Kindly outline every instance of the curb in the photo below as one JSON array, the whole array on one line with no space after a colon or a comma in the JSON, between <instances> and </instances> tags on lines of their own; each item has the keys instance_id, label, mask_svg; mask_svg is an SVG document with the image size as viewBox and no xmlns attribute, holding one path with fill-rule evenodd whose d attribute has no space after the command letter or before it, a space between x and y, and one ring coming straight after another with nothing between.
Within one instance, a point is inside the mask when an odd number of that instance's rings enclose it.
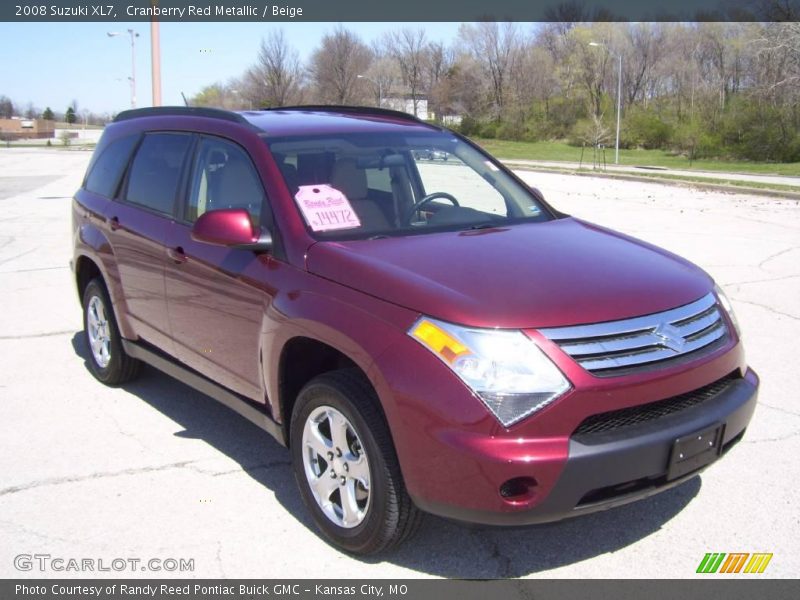
<instances>
[{"instance_id":1,"label":"curb","mask_svg":"<svg viewBox=\"0 0 800 600\"><path fill-rule=\"evenodd\" d=\"M652 183L692 188L709 191L738 194L758 195L800 201L800 191L796 192L757 188L745 186L735 186L722 184L675 179L663 178L656 176L641 176L625 174L601 172L585 172L568 169L563 169L548 167L542 167L511 161L500 160L504 165L514 170L520 170L551 173L587 177L596 177L646 183Z\"/></svg>"}]
</instances>

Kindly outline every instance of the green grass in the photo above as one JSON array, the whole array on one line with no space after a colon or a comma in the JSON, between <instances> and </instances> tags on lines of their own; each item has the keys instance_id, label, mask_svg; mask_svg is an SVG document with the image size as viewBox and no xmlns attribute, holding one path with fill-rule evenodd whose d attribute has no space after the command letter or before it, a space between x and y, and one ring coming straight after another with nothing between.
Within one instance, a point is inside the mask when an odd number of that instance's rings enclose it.
<instances>
[{"instance_id":1,"label":"green grass","mask_svg":"<svg viewBox=\"0 0 800 600\"><path fill-rule=\"evenodd\" d=\"M604 177L614 179L625 179L632 176L652 180L656 183L663 182L676 181L700 185L709 183L713 186L738 188L742 192L752 191L756 193L760 190L765 190L800 194L800 186L784 184L747 181L735 179L728 179L703 177L701 172L696 175L677 175L660 172L638 172L634 173L597 170L585 167L579 169L552 165L540 167L531 166L526 169L533 171L560 173L572 175L584 175ZM521 168L516 166L512 162L509 166L514 169ZM527 167L521 167L524 171Z\"/></svg>"},{"instance_id":2,"label":"green grass","mask_svg":"<svg viewBox=\"0 0 800 600\"><path fill-rule=\"evenodd\" d=\"M800 176L800 163L762 163L743 161L712 160L706 159L693 161L691 168L686 157L673 155L661 150L630 150L620 149L620 166L652 166L686 170L777 175ZM580 162L582 148L571 146L563 142L524 142L474 138L474 141L499 159L505 159ZM606 148L606 161L609 166L614 164L614 148ZM592 158L591 147L584 151L583 163L591 166Z\"/></svg>"}]
</instances>

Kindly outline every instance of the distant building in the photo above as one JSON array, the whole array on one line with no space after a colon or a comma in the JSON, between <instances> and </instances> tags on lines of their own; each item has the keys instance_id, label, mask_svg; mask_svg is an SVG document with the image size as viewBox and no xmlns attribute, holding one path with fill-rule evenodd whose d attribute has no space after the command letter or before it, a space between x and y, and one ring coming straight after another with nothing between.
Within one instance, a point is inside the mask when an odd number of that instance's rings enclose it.
<instances>
[{"instance_id":1,"label":"distant building","mask_svg":"<svg viewBox=\"0 0 800 600\"><path fill-rule=\"evenodd\" d=\"M17 117L13 117L9 119L0 119L0 139L6 140L29 139L37 139L52 138L54 134L54 130L55 122L51 120L37 119L25 119Z\"/></svg>"},{"instance_id":2,"label":"distant building","mask_svg":"<svg viewBox=\"0 0 800 600\"><path fill-rule=\"evenodd\" d=\"M444 115L442 118L442 124L448 127L456 127L461 125L463 118L461 115Z\"/></svg>"},{"instance_id":3,"label":"distant building","mask_svg":"<svg viewBox=\"0 0 800 600\"><path fill-rule=\"evenodd\" d=\"M403 112L414 115L414 103L410 94L402 95L384 97L382 107ZM430 118L428 110L428 100L423 96L417 96L417 110L416 115L419 119L426 120Z\"/></svg>"}]
</instances>

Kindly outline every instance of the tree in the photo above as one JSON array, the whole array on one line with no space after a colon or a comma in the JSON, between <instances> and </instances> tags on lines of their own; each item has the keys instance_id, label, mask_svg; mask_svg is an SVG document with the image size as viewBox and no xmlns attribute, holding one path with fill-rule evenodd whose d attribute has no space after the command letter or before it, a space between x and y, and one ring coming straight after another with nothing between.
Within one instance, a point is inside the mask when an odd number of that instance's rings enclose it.
<instances>
[{"instance_id":1,"label":"tree","mask_svg":"<svg viewBox=\"0 0 800 600\"><path fill-rule=\"evenodd\" d=\"M621 132L623 144L682 151L688 158L729 156L754 160L800 160L800 26L799 22L699 23L606 23L573 0L565 0L551 12L557 19L525 31L520 24L485 22L463 25L455 39L448 42L429 42L423 30L405 29L374 39L371 48L341 25L323 37L308 62L303 64L280 31L265 36L252 67L235 80L205 88L193 102L230 108L301 103L305 99L323 103L374 104L402 90L419 110L419 99L427 95L429 108L437 115L456 115L464 117L462 129L472 135L496 136L506 139L555 139L596 144L614 124L617 90L618 56L622 55L622 95ZM16 114L10 99L0 96L0 115ZM762 0L776 5L796 0Z\"/></svg>"},{"instance_id":2,"label":"tree","mask_svg":"<svg viewBox=\"0 0 800 600\"><path fill-rule=\"evenodd\" d=\"M65 115L65 121L69 124L74 124L77 119L76 111L71 104L67 109Z\"/></svg>"},{"instance_id":3,"label":"tree","mask_svg":"<svg viewBox=\"0 0 800 600\"><path fill-rule=\"evenodd\" d=\"M244 76L244 87L248 98L256 104L269 107L290 105L298 103L301 95L302 73L298 52L289 46L282 29L273 31L261 42L257 62Z\"/></svg>"},{"instance_id":4,"label":"tree","mask_svg":"<svg viewBox=\"0 0 800 600\"><path fill-rule=\"evenodd\" d=\"M611 42L612 30L604 24L596 24L590 27L577 27L571 30L570 34L575 41L573 59L576 64L576 71L577 77L587 93L592 115L599 118L603 112L603 100L607 90L606 83L607 78L615 62L610 49L613 43Z\"/></svg>"},{"instance_id":5,"label":"tree","mask_svg":"<svg viewBox=\"0 0 800 600\"><path fill-rule=\"evenodd\" d=\"M53 112L48 105L42 114L42 119L47 120L54 120L55 116Z\"/></svg>"},{"instance_id":6,"label":"tree","mask_svg":"<svg viewBox=\"0 0 800 600\"><path fill-rule=\"evenodd\" d=\"M373 48L373 60L364 78L361 79L362 85L368 86L373 90L375 106L381 106L381 101L392 95L394 87L401 81L402 77L397 63L388 54L380 54L385 48L383 44L376 44Z\"/></svg>"},{"instance_id":7,"label":"tree","mask_svg":"<svg viewBox=\"0 0 800 600\"><path fill-rule=\"evenodd\" d=\"M432 109L438 121L446 114L451 112L450 107L452 100L452 88L450 84L455 64L455 55L452 49L439 42L433 42L428 45L426 70L427 80L427 92L429 108Z\"/></svg>"},{"instance_id":8,"label":"tree","mask_svg":"<svg viewBox=\"0 0 800 600\"><path fill-rule=\"evenodd\" d=\"M460 29L460 33L477 63L481 65L491 84L491 98L498 114L502 114L507 99L506 94L509 74L518 55L520 36L517 25L513 23L480 22L474 26L465 25Z\"/></svg>"},{"instance_id":9,"label":"tree","mask_svg":"<svg viewBox=\"0 0 800 600\"><path fill-rule=\"evenodd\" d=\"M0 118L10 119L14 115L15 109L13 103L7 96L3 95L0 98Z\"/></svg>"},{"instance_id":10,"label":"tree","mask_svg":"<svg viewBox=\"0 0 800 600\"><path fill-rule=\"evenodd\" d=\"M39 113L38 109L34 106L32 102L28 102L25 109L24 114L25 119L34 119L38 118Z\"/></svg>"},{"instance_id":11,"label":"tree","mask_svg":"<svg viewBox=\"0 0 800 600\"><path fill-rule=\"evenodd\" d=\"M425 70L427 59L427 47L424 29L415 30L406 28L396 32L391 32L386 39L390 54L398 64L402 76L403 82L408 88L412 102L414 115L417 115L420 94L424 88Z\"/></svg>"},{"instance_id":12,"label":"tree","mask_svg":"<svg viewBox=\"0 0 800 600\"><path fill-rule=\"evenodd\" d=\"M317 99L323 103L342 104L360 104L364 96L363 86L357 85L359 75L368 71L373 57L371 50L362 42L359 36L340 25L332 32L323 36L319 46L314 52L311 59L310 72L313 82Z\"/></svg>"}]
</instances>

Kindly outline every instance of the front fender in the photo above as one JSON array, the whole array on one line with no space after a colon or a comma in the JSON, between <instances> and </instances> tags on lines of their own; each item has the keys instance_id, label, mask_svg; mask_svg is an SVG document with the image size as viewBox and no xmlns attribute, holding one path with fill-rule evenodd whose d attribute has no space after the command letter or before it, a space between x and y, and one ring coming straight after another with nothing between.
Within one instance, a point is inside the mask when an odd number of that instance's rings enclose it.
<instances>
[{"instance_id":1,"label":"front fender","mask_svg":"<svg viewBox=\"0 0 800 600\"><path fill-rule=\"evenodd\" d=\"M415 313L309 274L314 284L313 289L278 294L267 309L262 347L264 370L264 384L273 417L281 423L283 413L280 395L279 368L281 354L287 343L294 338L303 337L321 342L339 351L351 360L367 375L372 371L373 357L379 356L398 336L404 336L406 330L417 317ZM380 397L387 419L394 410L392 397ZM377 381L373 381L373 386L378 390Z\"/></svg>"}]
</instances>

